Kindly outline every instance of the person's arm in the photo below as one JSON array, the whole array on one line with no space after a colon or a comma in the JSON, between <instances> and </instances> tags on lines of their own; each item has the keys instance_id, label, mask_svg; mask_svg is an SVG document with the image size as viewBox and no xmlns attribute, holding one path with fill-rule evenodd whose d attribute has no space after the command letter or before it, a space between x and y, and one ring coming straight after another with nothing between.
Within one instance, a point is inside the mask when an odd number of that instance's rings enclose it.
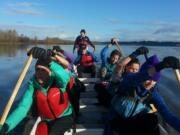
<instances>
[{"instance_id":1,"label":"person's arm","mask_svg":"<svg viewBox=\"0 0 180 135\"><path fill-rule=\"evenodd\" d=\"M53 72L55 76L55 80L57 84L58 85L59 85L62 91L65 91L66 87L66 86L68 83L70 78L70 74L60 65L54 62L51 62L50 64L50 68L52 72Z\"/></svg>"},{"instance_id":2,"label":"person's arm","mask_svg":"<svg viewBox=\"0 0 180 135\"><path fill-rule=\"evenodd\" d=\"M32 104L33 100L33 95L34 91L33 82L31 81L29 81L28 89L26 91L17 107L8 117L5 123L8 125L8 132L15 128L23 119L24 118L25 118Z\"/></svg>"},{"instance_id":3,"label":"person's arm","mask_svg":"<svg viewBox=\"0 0 180 135\"><path fill-rule=\"evenodd\" d=\"M73 63L74 59L74 57L69 53L65 51L64 50L64 55L69 62L69 63Z\"/></svg>"},{"instance_id":4,"label":"person's arm","mask_svg":"<svg viewBox=\"0 0 180 135\"><path fill-rule=\"evenodd\" d=\"M74 52L77 47L77 46L79 39L80 36L78 36L75 41L74 43L73 50L73 54Z\"/></svg>"},{"instance_id":5,"label":"person's arm","mask_svg":"<svg viewBox=\"0 0 180 135\"><path fill-rule=\"evenodd\" d=\"M119 62L121 63L118 63L115 69L115 73L118 73L122 71L123 68L124 70L124 68L132 59L132 58L128 56L129 57L125 57L122 61Z\"/></svg>"},{"instance_id":6,"label":"person's arm","mask_svg":"<svg viewBox=\"0 0 180 135\"><path fill-rule=\"evenodd\" d=\"M121 71L132 59L134 59L140 55L144 55L148 53L149 52L148 48L144 47L140 47L138 48L128 56L123 59L117 66L115 69L115 73L116 71L117 73Z\"/></svg>"},{"instance_id":7,"label":"person's arm","mask_svg":"<svg viewBox=\"0 0 180 135\"><path fill-rule=\"evenodd\" d=\"M107 55L106 57L109 47L109 45L108 45L106 46L102 49L102 50L100 54L102 63L102 65L101 63L102 67L105 67L106 65L107 59Z\"/></svg>"},{"instance_id":8,"label":"person's arm","mask_svg":"<svg viewBox=\"0 0 180 135\"><path fill-rule=\"evenodd\" d=\"M154 66L147 69L147 70L139 72L140 73L128 73L123 77L123 81L121 81L125 84L123 85L132 86L137 86L141 84L143 82L147 80L152 80L153 76L158 72L159 72L165 68L167 68L180 69L180 62L178 58L172 56L168 56L163 59L164 60L160 62Z\"/></svg>"},{"instance_id":9,"label":"person's arm","mask_svg":"<svg viewBox=\"0 0 180 135\"><path fill-rule=\"evenodd\" d=\"M51 58L59 64L62 65L65 69L69 69L69 62L64 58L58 55L56 55L53 57Z\"/></svg>"},{"instance_id":10,"label":"person's arm","mask_svg":"<svg viewBox=\"0 0 180 135\"><path fill-rule=\"evenodd\" d=\"M74 65L78 65L80 63L81 59L81 55L78 55L75 59L73 63Z\"/></svg>"},{"instance_id":11,"label":"person's arm","mask_svg":"<svg viewBox=\"0 0 180 135\"><path fill-rule=\"evenodd\" d=\"M141 85L144 81L149 80L151 80L152 77L150 76L149 75L147 71L140 71L142 72L134 73L127 73L123 76L123 80L122 81L123 87L135 87Z\"/></svg>"},{"instance_id":12,"label":"person's arm","mask_svg":"<svg viewBox=\"0 0 180 135\"><path fill-rule=\"evenodd\" d=\"M152 96L152 100L155 106L160 114L167 123L174 128L179 132L180 132L180 119L175 116L169 109L162 97L158 92L159 91L154 90Z\"/></svg>"},{"instance_id":13,"label":"person's arm","mask_svg":"<svg viewBox=\"0 0 180 135\"><path fill-rule=\"evenodd\" d=\"M94 44L90 41L89 37L85 36L87 37L87 40L89 44L92 48L94 48L95 51L95 47Z\"/></svg>"}]
</instances>

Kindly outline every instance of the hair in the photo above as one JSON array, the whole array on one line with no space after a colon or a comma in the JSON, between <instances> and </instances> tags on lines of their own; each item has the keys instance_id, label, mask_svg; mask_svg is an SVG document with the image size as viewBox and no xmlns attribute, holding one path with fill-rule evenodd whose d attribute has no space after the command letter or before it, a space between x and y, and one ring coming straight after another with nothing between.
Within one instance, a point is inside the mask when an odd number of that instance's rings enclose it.
<instances>
[{"instance_id":1,"label":"hair","mask_svg":"<svg viewBox=\"0 0 180 135\"><path fill-rule=\"evenodd\" d=\"M53 46L53 50L56 50L58 52L64 53L64 50L59 46Z\"/></svg>"},{"instance_id":2,"label":"hair","mask_svg":"<svg viewBox=\"0 0 180 135\"><path fill-rule=\"evenodd\" d=\"M81 29L80 34L82 32L86 33L85 29Z\"/></svg>"},{"instance_id":3,"label":"hair","mask_svg":"<svg viewBox=\"0 0 180 135\"><path fill-rule=\"evenodd\" d=\"M110 55L110 58L114 56L114 55L118 55L119 57L119 59L122 55L122 53L117 50L113 50Z\"/></svg>"},{"instance_id":4,"label":"hair","mask_svg":"<svg viewBox=\"0 0 180 135\"><path fill-rule=\"evenodd\" d=\"M132 64L136 64L140 65L139 59L135 58L134 58L125 66L131 66Z\"/></svg>"}]
</instances>

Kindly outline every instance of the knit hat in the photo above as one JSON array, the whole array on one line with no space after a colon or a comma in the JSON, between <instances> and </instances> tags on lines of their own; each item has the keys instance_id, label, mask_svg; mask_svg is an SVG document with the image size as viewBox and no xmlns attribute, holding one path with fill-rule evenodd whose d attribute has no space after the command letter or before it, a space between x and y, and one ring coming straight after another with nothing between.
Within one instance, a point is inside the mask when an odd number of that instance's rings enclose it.
<instances>
[{"instance_id":1,"label":"knit hat","mask_svg":"<svg viewBox=\"0 0 180 135\"><path fill-rule=\"evenodd\" d=\"M38 65L45 66L43 67L49 68L49 66L50 60L45 59L47 60L42 59L38 59L35 65L35 67L36 69Z\"/></svg>"},{"instance_id":2,"label":"knit hat","mask_svg":"<svg viewBox=\"0 0 180 135\"><path fill-rule=\"evenodd\" d=\"M53 50L57 50L55 51L63 53L65 51L59 46L53 46Z\"/></svg>"},{"instance_id":3,"label":"knit hat","mask_svg":"<svg viewBox=\"0 0 180 135\"><path fill-rule=\"evenodd\" d=\"M149 69L149 68L154 66L159 63L159 60L157 56L156 55L152 55L154 56L149 57L146 62L142 65L140 71L143 71ZM156 72L152 78L151 79L155 81L159 81L160 77L160 72Z\"/></svg>"},{"instance_id":4,"label":"knit hat","mask_svg":"<svg viewBox=\"0 0 180 135\"><path fill-rule=\"evenodd\" d=\"M81 32L86 33L85 29L81 29L80 34Z\"/></svg>"}]
</instances>

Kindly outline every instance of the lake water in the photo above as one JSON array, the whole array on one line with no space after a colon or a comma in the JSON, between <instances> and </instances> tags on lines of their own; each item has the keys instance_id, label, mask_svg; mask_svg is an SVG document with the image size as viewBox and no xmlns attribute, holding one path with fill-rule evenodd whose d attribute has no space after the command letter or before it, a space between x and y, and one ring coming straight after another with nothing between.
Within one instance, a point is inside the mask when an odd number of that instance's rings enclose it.
<instances>
[{"instance_id":1,"label":"lake water","mask_svg":"<svg viewBox=\"0 0 180 135\"><path fill-rule=\"evenodd\" d=\"M8 100L10 95L23 68L28 57L26 54L26 48L30 48L34 45L25 47L26 46L15 46L11 45L13 46L0 46L0 74L1 72L0 79L0 114L1 114ZM162 76L160 83L160 93L162 94L166 101L172 111L176 113L179 117L180 119L180 88L177 83L176 80L175 76L172 70L171 69L167 69L161 73L163 77ZM149 46L150 53L149 56L153 54L157 54L161 60L164 56L175 56L179 58L180 58L180 47L155 47ZM27 81L28 81L30 77L34 74L34 67L35 61L34 59L28 71L21 87L17 96L16 100L18 100L21 96L26 88ZM127 55L129 54L137 48L139 47L137 46L132 46L122 45L121 47L126 56ZM72 50L73 46L71 45L62 45L62 48L67 51L71 53L72 53ZM95 54L98 58L100 50L105 46L101 45L97 45ZM52 46L37 45L46 48L52 48ZM140 60L144 62L144 57L140 55ZM112 47L111 50L112 50L116 47ZM91 48L88 49L91 51ZM74 57L76 56L74 53Z\"/></svg>"}]
</instances>

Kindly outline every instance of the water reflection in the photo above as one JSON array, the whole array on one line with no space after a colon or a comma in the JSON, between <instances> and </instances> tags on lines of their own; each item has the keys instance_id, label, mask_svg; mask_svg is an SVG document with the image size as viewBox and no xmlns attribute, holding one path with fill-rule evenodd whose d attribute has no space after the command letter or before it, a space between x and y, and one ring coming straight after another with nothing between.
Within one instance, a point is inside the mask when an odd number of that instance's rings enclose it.
<instances>
[{"instance_id":1,"label":"water reflection","mask_svg":"<svg viewBox=\"0 0 180 135\"><path fill-rule=\"evenodd\" d=\"M15 56L17 55L17 51L20 50L22 50L28 47L24 45L17 45L13 44L15 45L0 45L0 56L16 57Z\"/></svg>"}]
</instances>

